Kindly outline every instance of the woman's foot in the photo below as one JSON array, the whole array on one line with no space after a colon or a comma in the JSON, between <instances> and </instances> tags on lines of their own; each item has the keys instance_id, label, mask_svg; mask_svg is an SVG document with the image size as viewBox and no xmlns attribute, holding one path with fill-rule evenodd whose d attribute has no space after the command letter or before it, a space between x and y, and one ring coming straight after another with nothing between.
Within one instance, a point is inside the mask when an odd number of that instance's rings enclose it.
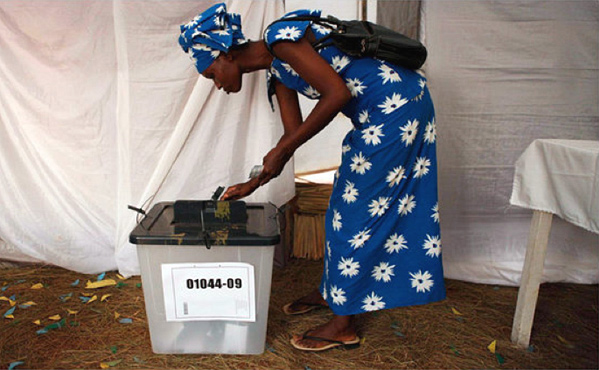
<instances>
[{"instance_id":1,"label":"woman's foot","mask_svg":"<svg viewBox=\"0 0 599 370\"><path fill-rule=\"evenodd\" d=\"M335 315L330 321L307 332L302 335L294 335L290 342L295 348L306 351L320 351L338 347L342 347L348 349L359 346L360 340L356 333L353 316L339 316Z\"/></svg>"},{"instance_id":2,"label":"woman's foot","mask_svg":"<svg viewBox=\"0 0 599 370\"><path fill-rule=\"evenodd\" d=\"M317 288L306 296L300 298L293 302L285 305L282 309L285 314L290 315L297 315L309 312L315 309L325 307L329 307L327 303L322 297Z\"/></svg>"}]
</instances>

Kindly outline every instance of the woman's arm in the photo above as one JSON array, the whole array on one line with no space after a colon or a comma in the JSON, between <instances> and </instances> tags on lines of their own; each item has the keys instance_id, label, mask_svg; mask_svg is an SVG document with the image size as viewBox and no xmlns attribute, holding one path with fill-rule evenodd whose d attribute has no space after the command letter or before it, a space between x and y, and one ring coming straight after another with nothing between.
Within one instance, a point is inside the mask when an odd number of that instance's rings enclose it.
<instances>
[{"instance_id":1,"label":"woman's arm","mask_svg":"<svg viewBox=\"0 0 599 370\"><path fill-rule=\"evenodd\" d=\"M310 85L320 93L320 99L303 123L289 126L295 127L291 132L286 132L276 146L265 156L263 161L264 169L258 178L261 186L280 174L285 164L299 147L323 129L338 113L351 98L351 94L342 79L334 70L313 48L308 39L304 37L299 42L280 42L274 45L273 50L277 57L285 61ZM298 105L290 100L287 92L283 89L277 89L277 96L283 121L285 122L287 112L292 112Z\"/></svg>"},{"instance_id":2,"label":"woman's arm","mask_svg":"<svg viewBox=\"0 0 599 370\"><path fill-rule=\"evenodd\" d=\"M275 90L276 94L282 121L284 128L284 133L283 138L287 136L291 136L302 123L302 116L296 91L288 88L278 81L275 81ZM243 198L254 192L260 185L260 181L259 177L255 177L244 183L234 185L227 188L226 192L222 195L221 200L234 200Z\"/></svg>"},{"instance_id":3,"label":"woman's arm","mask_svg":"<svg viewBox=\"0 0 599 370\"><path fill-rule=\"evenodd\" d=\"M312 47L308 39L304 37L298 42L280 42L274 45L273 49L278 58L285 61L309 84L319 92L321 98L303 123L297 93L277 81L275 87L275 91L284 128L284 134L275 147L264 157L263 162L264 169L259 176L246 182L229 187L221 198L223 200L230 200L239 199L249 195L260 186L265 184L280 174L286 164L293 155L296 149L323 129L332 120L351 98L351 94L342 79L333 69Z\"/></svg>"},{"instance_id":4,"label":"woman's arm","mask_svg":"<svg viewBox=\"0 0 599 370\"><path fill-rule=\"evenodd\" d=\"M303 120L298 98L297 92L287 87L277 80L275 80L275 92L277 99L280 114L284 129L284 136L289 136L301 125Z\"/></svg>"}]
</instances>

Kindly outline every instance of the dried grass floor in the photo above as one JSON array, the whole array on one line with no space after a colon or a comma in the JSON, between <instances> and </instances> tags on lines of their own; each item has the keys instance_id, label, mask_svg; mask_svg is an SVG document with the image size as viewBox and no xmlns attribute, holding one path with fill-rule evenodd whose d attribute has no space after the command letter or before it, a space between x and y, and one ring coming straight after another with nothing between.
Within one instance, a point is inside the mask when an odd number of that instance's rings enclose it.
<instances>
[{"instance_id":1,"label":"dried grass floor","mask_svg":"<svg viewBox=\"0 0 599 370\"><path fill-rule=\"evenodd\" d=\"M326 310L318 310L303 316L287 317L279 310L282 305L311 290L318 283L322 265L321 261L292 260L286 268L274 270L266 348L265 354L254 356L208 355L157 355L152 352L139 276L123 281L124 285L107 287L94 291L98 300L84 304L78 297L91 291L84 288L86 280L96 281L96 275L85 275L58 268L33 266L0 270L0 296L15 297L16 303L12 318L0 317L0 368L8 368L12 362L23 361L16 369L99 369L102 365L116 369L395 369L562 369L569 368L598 369L598 285L545 284L541 286L531 341L531 351L518 349L509 341L518 288L475 284L451 280L446 280L448 299L434 304L386 310L358 317L359 333L366 339L361 347L352 351L334 350L317 354L304 353L293 349L288 342L291 333L300 333L327 320L330 315ZM58 313L65 320L63 326L38 335L36 331L54 322L47 318ZM498 341L496 351L501 357L492 354L486 347L494 340ZM0 315L11 308L9 301L0 300ZM63 303L58 297L70 292L74 295ZM131 324L120 324L120 318L132 318ZM18 307L28 301L37 303L27 308ZM109 271L105 277L118 280L115 273ZM43 283L42 289L30 289L35 283ZM104 302L99 299L106 294L112 294ZM82 282L74 287L70 284L78 279ZM41 319L41 327L32 322Z\"/></svg>"}]
</instances>

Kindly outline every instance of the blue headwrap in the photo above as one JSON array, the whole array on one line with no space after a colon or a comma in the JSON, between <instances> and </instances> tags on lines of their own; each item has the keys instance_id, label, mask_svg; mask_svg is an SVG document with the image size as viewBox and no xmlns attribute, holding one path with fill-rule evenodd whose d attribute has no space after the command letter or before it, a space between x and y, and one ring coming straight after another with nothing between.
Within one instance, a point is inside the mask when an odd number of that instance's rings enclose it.
<instances>
[{"instance_id":1,"label":"blue headwrap","mask_svg":"<svg viewBox=\"0 0 599 370\"><path fill-rule=\"evenodd\" d=\"M239 14L227 13L226 6L223 2L213 6L201 13L188 23L180 26L181 34L179 38L179 43L185 52L189 53L199 73L201 73L212 64L222 51L227 53L232 45L239 45L247 42L241 30L241 22Z\"/></svg>"}]
</instances>

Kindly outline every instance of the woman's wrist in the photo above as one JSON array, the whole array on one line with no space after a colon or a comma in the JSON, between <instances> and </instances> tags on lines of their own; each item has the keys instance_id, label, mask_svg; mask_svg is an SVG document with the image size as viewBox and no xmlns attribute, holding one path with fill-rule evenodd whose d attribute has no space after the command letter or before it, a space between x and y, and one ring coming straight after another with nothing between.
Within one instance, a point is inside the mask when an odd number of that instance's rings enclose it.
<instances>
[{"instance_id":1,"label":"woman's wrist","mask_svg":"<svg viewBox=\"0 0 599 370\"><path fill-rule=\"evenodd\" d=\"M249 186L251 186L254 190L261 186L260 185L259 176L257 176L252 178L247 182Z\"/></svg>"},{"instance_id":2,"label":"woman's wrist","mask_svg":"<svg viewBox=\"0 0 599 370\"><path fill-rule=\"evenodd\" d=\"M290 158L298 147L300 145L296 145L295 142L291 136L286 134L282 136L277 145L284 154L286 156Z\"/></svg>"}]
</instances>

